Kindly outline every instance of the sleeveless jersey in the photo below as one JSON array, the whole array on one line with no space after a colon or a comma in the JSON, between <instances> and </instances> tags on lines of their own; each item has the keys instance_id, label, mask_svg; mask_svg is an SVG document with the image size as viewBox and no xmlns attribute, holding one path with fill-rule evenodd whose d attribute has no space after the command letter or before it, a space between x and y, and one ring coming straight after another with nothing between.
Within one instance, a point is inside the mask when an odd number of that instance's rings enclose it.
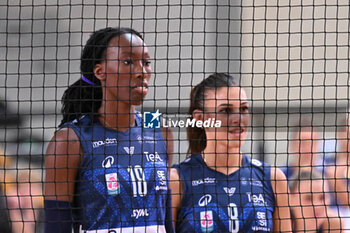
<instances>
[{"instance_id":1,"label":"sleeveless jersey","mask_svg":"<svg viewBox=\"0 0 350 233\"><path fill-rule=\"evenodd\" d=\"M69 123L65 127L72 127L80 140L81 145L84 151L84 156L77 179L75 203L77 211L76 218L82 232L104 232L113 233L126 232L165 232L166 203L168 190L168 175L166 146L160 129L147 129L142 127L142 114L136 111L136 125L125 132L121 132L106 128L98 122L92 122L90 117L86 115L80 119Z\"/></svg>"},{"instance_id":2,"label":"sleeveless jersey","mask_svg":"<svg viewBox=\"0 0 350 233\"><path fill-rule=\"evenodd\" d=\"M243 154L243 165L240 169L229 175L218 172L206 166L201 154L192 155L192 156L178 165L173 166L178 170L184 186L184 193L177 216L176 232L216 232L220 233L227 232L271 232L273 229L273 214L275 203L274 193L271 184L270 179L271 170L270 166Z\"/></svg>"}]
</instances>

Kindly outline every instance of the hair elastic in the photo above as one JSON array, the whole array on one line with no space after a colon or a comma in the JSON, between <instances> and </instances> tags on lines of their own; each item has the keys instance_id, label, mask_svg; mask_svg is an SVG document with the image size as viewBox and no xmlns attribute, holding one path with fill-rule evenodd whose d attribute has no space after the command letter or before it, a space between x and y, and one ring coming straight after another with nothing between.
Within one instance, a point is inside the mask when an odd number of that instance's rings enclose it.
<instances>
[{"instance_id":1,"label":"hair elastic","mask_svg":"<svg viewBox=\"0 0 350 233\"><path fill-rule=\"evenodd\" d=\"M93 86L97 86L98 85L94 83L88 79L83 76L81 76L81 79L85 82Z\"/></svg>"}]
</instances>

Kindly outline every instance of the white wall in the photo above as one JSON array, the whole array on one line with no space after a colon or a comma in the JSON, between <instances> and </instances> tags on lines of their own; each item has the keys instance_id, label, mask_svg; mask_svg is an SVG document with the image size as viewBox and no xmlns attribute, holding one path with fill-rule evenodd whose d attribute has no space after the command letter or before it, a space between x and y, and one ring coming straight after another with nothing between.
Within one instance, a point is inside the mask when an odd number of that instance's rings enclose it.
<instances>
[{"instance_id":1,"label":"white wall","mask_svg":"<svg viewBox=\"0 0 350 233\"><path fill-rule=\"evenodd\" d=\"M19 130L11 129L2 130L0 134L3 141L22 135L34 136L47 142L51 137L59 121L60 99L65 88L79 78L79 56L83 45L92 31L107 26L127 26L132 27L144 34L145 40L154 55L154 66L153 87L145 102L145 106L187 108L190 89L208 74L215 71L229 72L240 77L251 99L253 108L307 107L314 106L318 108L334 106L338 109L346 107L349 97L349 1L341 0L314 1L308 0L273 1L187 0L134 0L132 7L129 0L73 1L64 0L60 1L49 0L45 1L13 0L0 7L0 14L5 23L0 24L0 70L0 98L6 99L12 111L20 113L25 119ZM253 127L252 140L244 145L244 151L258 152L257 147L262 139L266 142L267 161L274 163L277 154L280 159L277 163L284 164L287 155L288 127L298 121L300 114L270 114L253 116L254 125L272 126L260 132ZM324 130L332 135L336 123L334 114L320 114L311 115L321 127L331 125ZM181 139L175 143L178 153L182 154L188 149L184 134L175 131L175 138Z\"/></svg>"}]
</instances>

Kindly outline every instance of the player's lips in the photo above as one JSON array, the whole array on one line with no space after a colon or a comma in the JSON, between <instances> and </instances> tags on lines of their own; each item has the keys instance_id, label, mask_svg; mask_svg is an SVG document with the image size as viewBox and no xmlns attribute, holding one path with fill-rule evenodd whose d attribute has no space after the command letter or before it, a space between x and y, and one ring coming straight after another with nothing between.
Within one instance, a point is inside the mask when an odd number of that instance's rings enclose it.
<instances>
[{"instance_id":1,"label":"player's lips","mask_svg":"<svg viewBox=\"0 0 350 233\"><path fill-rule=\"evenodd\" d=\"M229 128L229 133L235 135L242 135L245 131L246 130L242 127L235 127L233 128Z\"/></svg>"},{"instance_id":2,"label":"player's lips","mask_svg":"<svg viewBox=\"0 0 350 233\"><path fill-rule=\"evenodd\" d=\"M148 83L147 82L143 82L141 83L132 85L132 88L138 88L139 87L148 88Z\"/></svg>"},{"instance_id":3,"label":"player's lips","mask_svg":"<svg viewBox=\"0 0 350 233\"><path fill-rule=\"evenodd\" d=\"M147 95L148 89L148 83L143 82L143 83L137 85L133 85L132 88L134 90L137 92L138 92L145 95L146 93Z\"/></svg>"}]
</instances>

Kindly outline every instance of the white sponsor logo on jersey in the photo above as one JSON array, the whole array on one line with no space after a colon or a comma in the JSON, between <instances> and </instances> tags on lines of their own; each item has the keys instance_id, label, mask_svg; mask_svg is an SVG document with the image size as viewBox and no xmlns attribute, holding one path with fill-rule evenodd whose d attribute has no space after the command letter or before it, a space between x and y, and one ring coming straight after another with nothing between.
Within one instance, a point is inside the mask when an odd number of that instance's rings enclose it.
<instances>
[{"instance_id":1,"label":"white sponsor logo on jersey","mask_svg":"<svg viewBox=\"0 0 350 233\"><path fill-rule=\"evenodd\" d=\"M157 184L155 188L157 191L160 190L166 190L168 189L167 184L166 172L163 170L157 170L157 175L158 179L157 180Z\"/></svg>"},{"instance_id":2,"label":"white sponsor logo on jersey","mask_svg":"<svg viewBox=\"0 0 350 233\"><path fill-rule=\"evenodd\" d=\"M199 206L203 207L207 205L211 202L212 198L212 196L208 194L207 194L203 196L199 199L198 204Z\"/></svg>"},{"instance_id":3,"label":"white sponsor logo on jersey","mask_svg":"<svg viewBox=\"0 0 350 233\"><path fill-rule=\"evenodd\" d=\"M257 213L256 211L256 219L257 219L259 223L259 227L267 227L267 223L266 214L267 213L258 211Z\"/></svg>"},{"instance_id":4,"label":"white sponsor logo on jersey","mask_svg":"<svg viewBox=\"0 0 350 233\"><path fill-rule=\"evenodd\" d=\"M144 136L144 134L142 138L139 134L137 137L137 141L140 143L145 143L152 144L156 143L156 139L157 140L155 137L149 136Z\"/></svg>"},{"instance_id":5,"label":"white sponsor logo on jersey","mask_svg":"<svg viewBox=\"0 0 350 233\"><path fill-rule=\"evenodd\" d=\"M147 161L156 162L162 162L163 160L156 151L154 154L152 154L148 152L144 152L144 153L146 157Z\"/></svg>"},{"instance_id":6,"label":"white sponsor logo on jersey","mask_svg":"<svg viewBox=\"0 0 350 233\"><path fill-rule=\"evenodd\" d=\"M234 187L229 188L227 187L223 187L224 191L230 196L232 196L235 192L236 188Z\"/></svg>"},{"instance_id":7,"label":"white sponsor logo on jersey","mask_svg":"<svg viewBox=\"0 0 350 233\"><path fill-rule=\"evenodd\" d=\"M152 225L150 226L137 226L127 227L117 228L101 229L87 230L83 230L81 226L81 228L80 232L89 233L131 233L140 232L145 233L143 232L152 233L166 233L165 226L163 225Z\"/></svg>"},{"instance_id":8,"label":"white sponsor logo on jersey","mask_svg":"<svg viewBox=\"0 0 350 233\"><path fill-rule=\"evenodd\" d=\"M247 179L244 177L242 177L241 180L241 184L243 185L247 185Z\"/></svg>"},{"instance_id":9,"label":"white sponsor logo on jersey","mask_svg":"<svg viewBox=\"0 0 350 233\"><path fill-rule=\"evenodd\" d=\"M156 143L156 140L158 140L154 137L148 136L144 136L142 140L143 143L147 143L152 144Z\"/></svg>"},{"instance_id":10,"label":"white sponsor logo on jersey","mask_svg":"<svg viewBox=\"0 0 350 233\"><path fill-rule=\"evenodd\" d=\"M156 191L161 190L166 190L169 188L166 186L156 186L155 189Z\"/></svg>"},{"instance_id":11,"label":"white sponsor logo on jersey","mask_svg":"<svg viewBox=\"0 0 350 233\"><path fill-rule=\"evenodd\" d=\"M105 158L102 163L102 167L105 168L110 168L111 166L111 164L112 166L114 162L114 158L113 156L109 156Z\"/></svg>"},{"instance_id":12,"label":"white sponsor logo on jersey","mask_svg":"<svg viewBox=\"0 0 350 233\"><path fill-rule=\"evenodd\" d=\"M145 217L149 216L148 210L146 209L133 209L132 212L131 218L132 217L136 219L138 219L140 217Z\"/></svg>"},{"instance_id":13,"label":"white sponsor logo on jersey","mask_svg":"<svg viewBox=\"0 0 350 233\"><path fill-rule=\"evenodd\" d=\"M106 138L105 140L95 141L92 142L93 148L97 148L104 145L109 146L116 145L117 143L117 142L116 138Z\"/></svg>"},{"instance_id":14,"label":"white sponsor logo on jersey","mask_svg":"<svg viewBox=\"0 0 350 233\"><path fill-rule=\"evenodd\" d=\"M252 158L251 163L256 166L261 166L262 164L263 163L258 160L254 159L253 160Z\"/></svg>"},{"instance_id":15,"label":"white sponsor logo on jersey","mask_svg":"<svg viewBox=\"0 0 350 233\"><path fill-rule=\"evenodd\" d=\"M263 187L263 185L261 181L259 180L254 180L256 179L252 180L251 179L251 183L254 187L255 186Z\"/></svg>"},{"instance_id":16,"label":"white sponsor logo on jersey","mask_svg":"<svg viewBox=\"0 0 350 233\"><path fill-rule=\"evenodd\" d=\"M252 178L248 178L248 179L244 177L241 178L241 183L242 185L246 185L248 184L252 186L254 186L263 187L263 183L259 180Z\"/></svg>"},{"instance_id":17,"label":"white sponsor logo on jersey","mask_svg":"<svg viewBox=\"0 0 350 233\"><path fill-rule=\"evenodd\" d=\"M134 148L135 150L134 146L130 146L132 147L124 147L124 151L125 150L127 154L132 155L134 154Z\"/></svg>"},{"instance_id":18,"label":"white sponsor logo on jersey","mask_svg":"<svg viewBox=\"0 0 350 233\"><path fill-rule=\"evenodd\" d=\"M263 195L264 194L256 194L246 193L248 198L248 201L252 203L260 203L264 204L265 202Z\"/></svg>"},{"instance_id":19,"label":"white sponsor logo on jersey","mask_svg":"<svg viewBox=\"0 0 350 233\"><path fill-rule=\"evenodd\" d=\"M205 177L203 181L203 179L195 180L192 181L192 186L197 186L203 184L214 184L215 182L215 178L213 178L207 177L206 179Z\"/></svg>"},{"instance_id":20,"label":"white sponsor logo on jersey","mask_svg":"<svg viewBox=\"0 0 350 233\"><path fill-rule=\"evenodd\" d=\"M157 173L157 175L159 179L160 185L166 185L166 174L164 170L158 170Z\"/></svg>"}]
</instances>

